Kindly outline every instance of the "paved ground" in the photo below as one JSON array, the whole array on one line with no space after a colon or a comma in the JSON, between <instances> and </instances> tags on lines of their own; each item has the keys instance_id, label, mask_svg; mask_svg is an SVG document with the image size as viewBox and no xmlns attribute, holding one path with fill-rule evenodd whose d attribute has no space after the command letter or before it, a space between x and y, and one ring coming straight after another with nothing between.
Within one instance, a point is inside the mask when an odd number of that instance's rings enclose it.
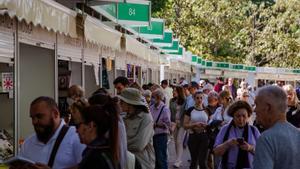
<instances>
[{"instance_id":1,"label":"paved ground","mask_svg":"<svg viewBox=\"0 0 300 169\"><path fill-rule=\"evenodd\" d=\"M168 156L169 160L169 169L173 169L174 168L173 165L175 161L175 154L176 156L175 151L175 147L174 142L172 139L170 143L169 142L168 150L169 154L168 152L169 158ZM184 151L182 159L183 159L182 167L179 168L182 169L189 169L189 164L188 160L190 159L190 155L187 147Z\"/></svg>"}]
</instances>

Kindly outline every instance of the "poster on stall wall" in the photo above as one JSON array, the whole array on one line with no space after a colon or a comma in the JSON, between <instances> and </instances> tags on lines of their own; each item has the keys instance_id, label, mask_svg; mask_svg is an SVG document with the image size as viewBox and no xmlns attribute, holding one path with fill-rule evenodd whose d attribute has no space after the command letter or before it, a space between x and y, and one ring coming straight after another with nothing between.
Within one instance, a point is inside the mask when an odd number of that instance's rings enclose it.
<instances>
[{"instance_id":1,"label":"poster on stall wall","mask_svg":"<svg viewBox=\"0 0 300 169\"><path fill-rule=\"evenodd\" d=\"M1 78L2 86L1 84L2 90L1 92L6 93L11 93L13 90L13 73L11 72L7 72L9 73L3 73L1 74Z\"/></svg>"},{"instance_id":2,"label":"poster on stall wall","mask_svg":"<svg viewBox=\"0 0 300 169\"><path fill-rule=\"evenodd\" d=\"M100 85L99 76L99 65L95 64L93 64L94 73L96 84L98 87Z\"/></svg>"},{"instance_id":3,"label":"poster on stall wall","mask_svg":"<svg viewBox=\"0 0 300 169\"><path fill-rule=\"evenodd\" d=\"M107 64L108 65L107 63L109 62L107 58L107 60L103 59L102 60L102 87L107 88L105 89L110 89L109 81L108 72L108 68Z\"/></svg>"}]
</instances>

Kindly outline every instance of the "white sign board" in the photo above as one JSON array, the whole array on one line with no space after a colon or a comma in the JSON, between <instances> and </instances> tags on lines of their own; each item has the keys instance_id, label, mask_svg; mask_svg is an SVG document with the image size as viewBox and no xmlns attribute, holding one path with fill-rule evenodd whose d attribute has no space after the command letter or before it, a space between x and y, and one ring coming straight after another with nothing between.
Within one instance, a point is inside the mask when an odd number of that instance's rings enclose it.
<instances>
[{"instance_id":1,"label":"white sign board","mask_svg":"<svg viewBox=\"0 0 300 169\"><path fill-rule=\"evenodd\" d=\"M14 87L13 82L13 73L2 73L2 79L1 77L2 81L2 92L7 93L11 91L13 91L13 85Z\"/></svg>"}]
</instances>

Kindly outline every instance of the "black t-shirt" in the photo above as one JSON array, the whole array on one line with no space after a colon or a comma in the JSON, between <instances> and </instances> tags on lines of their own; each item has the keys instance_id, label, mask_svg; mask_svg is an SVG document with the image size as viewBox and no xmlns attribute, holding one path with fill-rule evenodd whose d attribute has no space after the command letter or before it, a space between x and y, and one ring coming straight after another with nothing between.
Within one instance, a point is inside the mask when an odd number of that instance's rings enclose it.
<instances>
[{"instance_id":1,"label":"black t-shirt","mask_svg":"<svg viewBox=\"0 0 300 169\"><path fill-rule=\"evenodd\" d=\"M291 123L293 125L298 128L300 128L300 110L297 110L297 107L293 106L292 106L290 107L289 107L286 115L287 119L287 121Z\"/></svg>"},{"instance_id":2,"label":"black t-shirt","mask_svg":"<svg viewBox=\"0 0 300 169\"><path fill-rule=\"evenodd\" d=\"M79 169L115 169L119 169L118 166L114 167L113 164L112 158L111 157L111 153L108 151L103 150L95 148L91 149L87 148L89 149L85 156L83 156L83 158L79 165Z\"/></svg>"}]
</instances>

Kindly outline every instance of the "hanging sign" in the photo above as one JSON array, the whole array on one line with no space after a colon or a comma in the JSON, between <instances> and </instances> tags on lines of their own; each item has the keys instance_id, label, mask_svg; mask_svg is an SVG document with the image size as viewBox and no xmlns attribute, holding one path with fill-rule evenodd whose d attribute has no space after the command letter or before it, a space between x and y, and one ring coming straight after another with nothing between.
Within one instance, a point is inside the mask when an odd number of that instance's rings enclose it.
<instances>
[{"instance_id":1,"label":"hanging sign","mask_svg":"<svg viewBox=\"0 0 300 169\"><path fill-rule=\"evenodd\" d=\"M139 27L139 32L140 36L144 37L148 39L153 39L158 38L162 39L164 35L164 30L165 24L163 19L156 18L152 18L151 21L151 25L147 26Z\"/></svg>"},{"instance_id":2,"label":"hanging sign","mask_svg":"<svg viewBox=\"0 0 300 169\"><path fill-rule=\"evenodd\" d=\"M176 52L171 52L167 54L172 55L179 57L181 56L182 58L184 51L184 50L182 46L180 46Z\"/></svg>"},{"instance_id":3,"label":"hanging sign","mask_svg":"<svg viewBox=\"0 0 300 169\"><path fill-rule=\"evenodd\" d=\"M2 81L2 92L7 93L11 91L13 91L13 73L9 72L10 73L2 73L2 79L1 77Z\"/></svg>"},{"instance_id":4,"label":"hanging sign","mask_svg":"<svg viewBox=\"0 0 300 169\"><path fill-rule=\"evenodd\" d=\"M235 70L244 70L244 65L240 64L232 64L232 67L231 68Z\"/></svg>"},{"instance_id":5,"label":"hanging sign","mask_svg":"<svg viewBox=\"0 0 300 169\"><path fill-rule=\"evenodd\" d=\"M171 47L173 42L173 32L169 30L165 30L164 33L164 35L162 39L154 39L152 40L154 44L155 45L161 47L165 46L167 47Z\"/></svg>"},{"instance_id":6,"label":"hanging sign","mask_svg":"<svg viewBox=\"0 0 300 169\"><path fill-rule=\"evenodd\" d=\"M124 2L124 0L87 0L87 5L90 6L103 5L111 3L122 2Z\"/></svg>"},{"instance_id":7,"label":"hanging sign","mask_svg":"<svg viewBox=\"0 0 300 169\"><path fill-rule=\"evenodd\" d=\"M178 39L174 39L173 42L172 46L170 47L164 47L160 48L165 52L167 53L174 52L178 52L179 48L179 43Z\"/></svg>"},{"instance_id":8,"label":"hanging sign","mask_svg":"<svg viewBox=\"0 0 300 169\"><path fill-rule=\"evenodd\" d=\"M213 62L211 61L206 61L206 67L213 67Z\"/></svg>"},{"instance_id":9,"label":"hanging sign","mask_svg":"<svg viewBox=\"0 0 300 169\"><path fill-rule=\"evenodd\" d=\"M192 57L192 62L197 62L198 56L194 55Z\"/></svg>"},{"instance_id":10,"label":"hanging sign","mask_svg":"<svg viewBox=\"0 0 300 169\"><path fill-rule=\"evenodd\" d=\"M203 58L199 57L197 59L197 64L201 65L202 63L202 59Z\"/></svg>"},{"instance_id":11,"label":"hanging sign","mask_svg":"<svg viewBox=\"0 0 300 169\"><path fill-rule=\"evenodd\" d=\"M245 70L249 71L254 72L256 71L256 67L254 66L245 66L244 69Z\"/></svg>"},{"instance_id":12,"label":"hanging sign","mask_svg":"<svg viewBox=\"0 0 300 169\"><path fill-rule=\"evenodd\" d=\"M151 3L150 1L140 0L126 0L126 3L121 3L123 2L118 3L114 3L97 6L91 6L93 9L100 13L114 22L115 22L122 25L141 26L149 26L151 18Z\"/></svg>"},{"instance_id":13,"label":"hanging sign","mask_svg":"<svg viewBox=\"0 0 300 169\"><path fill-rule=\"evenodd\" d=\"M230 64L226 62L215 62L215 67L218 68L224 69L225 68L229 68L230 66Z\"/></svg>"}]
</instances>

